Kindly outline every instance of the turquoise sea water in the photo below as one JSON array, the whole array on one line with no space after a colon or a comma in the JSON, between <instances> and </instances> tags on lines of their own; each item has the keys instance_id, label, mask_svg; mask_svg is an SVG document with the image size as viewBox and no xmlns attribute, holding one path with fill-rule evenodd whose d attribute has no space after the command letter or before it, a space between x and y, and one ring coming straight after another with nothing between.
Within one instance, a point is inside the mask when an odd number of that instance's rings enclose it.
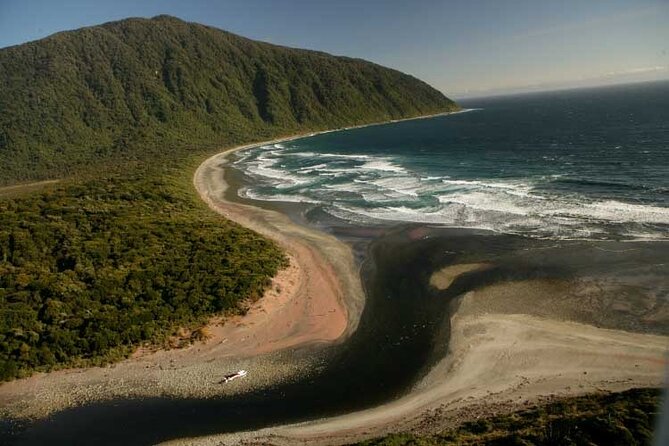
<instances>
[{"instance_id":1,"label":"turquoise sea water","mask_svg":"<svg viewBox=\"0 0 669 446\"><path fill-rule=\"evenodd\" d=\"M279 353L278 361L314 360L302 378L267 387L260 381L246 393L209 398L177 398L169 395L153 398L127 398L78 405L24 425L0 419L0 444L43 445L72 444L72 439L84 438L95 445L144 445L221 433L254 430L273 425L298 422L374 407L405 394L448 353L454 299L473 291L485 299L485 289L491 285L545 278L570 288L549 287L533 296L537 313L552 312L554 299L574 305L568 317L597 326L668 335L665 307L669 299L669 251L664 243L597 241L593 238L667 238L667 84L466 101L463 105L478 110L437 118L327 134L237 153L236 166L248 175L229 176L245 195L276 201L306 201L315 211L303 213L308 223L314 223L350 244L360 267L360 277L367 297L356 330L341 343L308 345ZM460 276L446 291L429 286L431 271L463 263L486 263L492 267ZM361 226L406 221L432 221L436 224L376 230ZM274 206L301 222L302 205ZM434 226L490 227L498 232L446 229ZM232 371L224 366L210 377L212 385ZM354 222L350 226L324 217L322 211ZM552 238L587 238L583 241L555 242ZM248 381L259 373L250 363ZM499 232L526 234L532 237L520 237Z\"/></svg>"},{"instance_id":2,"label":"turquoise sea water","mask_svg":"<svg viewBox=\"0 0 669 446\"><path fill-rule=\"evenodd\" d=\"M530 94L508 97L462 101L465 112L435 118L395 123L321 135L245 151L238 155L234 165L252 179L239 193L252 199L309 203L336 217L364 224L393 221L430 223L454 227L471 227L543 238L578 239L669 239L669 81L593 89Z\"/></svg>"}]
</instances>

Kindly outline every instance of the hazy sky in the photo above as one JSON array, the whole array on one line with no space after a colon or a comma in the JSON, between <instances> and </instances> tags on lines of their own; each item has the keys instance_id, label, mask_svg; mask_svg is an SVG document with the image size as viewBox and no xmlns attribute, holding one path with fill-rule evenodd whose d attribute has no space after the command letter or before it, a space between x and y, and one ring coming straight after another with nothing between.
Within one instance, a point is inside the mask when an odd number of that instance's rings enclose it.
<instances>
[{"instance_id":1,"label":"hazy sky","mask_svg":"<svg viewBox=\"0 0 669 446\"><path fill-rule=\"evenodd\" d=\"M326 1L286 0L120 0L98 1L70 0L0 0L0 48L37 39L58 31L134 16L150 17L162 13L222 28L252 38L290 46L317 49L337 54L363 58L413 74L454 97L533 89L544 89L650 79L669 78L669 0L330 0Z\"/></svg>"}]
</instances>

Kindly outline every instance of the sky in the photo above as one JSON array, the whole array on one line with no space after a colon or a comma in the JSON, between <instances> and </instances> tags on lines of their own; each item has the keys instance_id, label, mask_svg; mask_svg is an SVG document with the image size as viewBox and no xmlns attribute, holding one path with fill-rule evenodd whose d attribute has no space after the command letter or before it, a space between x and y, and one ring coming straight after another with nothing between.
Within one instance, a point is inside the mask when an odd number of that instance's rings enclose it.
<instances>
[{"instance_id":1,"label":"sky","mask_svg":"<svg viewBox=\"0 0 669 446\"><path fill-rule=\"evenodd\" d=\"M0 0L0 48L42 38L56 32L131 17L148 17L165 14L213 26L252 38L288 46L315 49L339 55L362 58L409 73L427 82L453 98L598 85L669 78L669 0L302 0L110 0L106 1L62 0Z\"/></svg>"}]
</instances>

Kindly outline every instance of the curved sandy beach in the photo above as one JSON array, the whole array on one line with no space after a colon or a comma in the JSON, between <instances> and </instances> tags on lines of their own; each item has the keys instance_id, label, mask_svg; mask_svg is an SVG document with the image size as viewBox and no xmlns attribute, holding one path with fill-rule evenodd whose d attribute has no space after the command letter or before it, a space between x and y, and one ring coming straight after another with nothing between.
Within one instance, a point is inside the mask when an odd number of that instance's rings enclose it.
<instances>
[{"instance_id":1,"label":"curved sandy beach","mask_svg":"<svg viewBox=\"0 0 669 446\"><path fill-rule=\"evenodd\" d=\"M208 397L233 393L277 383L298 375L311 366L308 361L282 357L281 351L289 347L338 342L354 331L364 304L364 297L357 269L350 248L333 237L295 225L283 214L225 201L223 195L227 186L223 180L223 166L226 154L251 146L241 146L209 158L195 172L194 183L203 200L215 211L276 241L289 256L290 266L279 272L261 300L251 304L246 315L227 318L213 318L208 327L209 339L180 349L162 350L140 348L127 360L105 367L63 370L39 374L0 385L0 412L12 417L25 418L38 418L63 409L92 402L118 398L164 396L187 397ZM239 380L223 387L217 384L223 375L243 368L252 370L253 379Z\"/></svg>"},{"instance_id":2,"label":"curved sandy beach","mask_svg":"<svg viewBox=\"0 0 669 446\"><path fill-rule=\"evenodd\" d=\"M312 366L308 360L282 356L282 351L289 347L340 342L356 329L364 304L364 296L358 271L350 248L332 236L293 224L285 214L227 201L224 196L227 185L223 177L226 156L236 151L342 129L313 132L247 144L230 148L207 159L196 170L192 182L201 197L216 213L267 236L279 244L289 256L290 266L278 274L262 299L252 304L246 315L229 318L214 317L207 328L210 336L205 342L197 342L185 348L158 350L141 347L128 359L110 366L60 370L0 384L0 414L6 417L24 419L37 419L64 409L99 401L136 397L140 398L173 396L182 398L193 397L198 398L232 394L283 382L300 375ZM253 379L238 380L226 386L217 385L223 375L241 369L253 369ZM441 113L407 119L422 119L441 115ZM380 122L345 129L384 124Z\"/></svg>"},{"instance_id":3,"label":"curved sandy beach","mask_svg":"<svg viewBox=\"0 0 669 446\"><path fill-rule=\"evenodd\" d=\"M491 285L463 295L453 303L449 354L404 397L375 408L326 419L246 432L172 441L166 444L236 444L241 441L247 444L309 444L322 445L350 443L392 432L410 431L433 432L479 417L517 410L553 399L595 392L620 391L636 387L658 387L662 385L666 351L669 346L669 337L603 328L579 322L569 307L569 302L558 303L549 308L532 308L532 304L552 298L557 302L567 290L563 285L548 281L528 280ZM453 265L433 274L430 283L438 289L448 289L460 275L490 269L489 263ZM252 223L243 218L237 221L256 229ZM253 208L244 207L252 216Z\"/></svg>"},{"instance_id":4,"label":"curved sandy beach","mask_svg":"<svg viewBox=\"0 0 669 446\"><path fill-rule=\"evenodd\" d=\"M664 355L669 345L669 337L606 329L569 321L549 319L530 314L489 312L491 307L504 303L497 285L461 296L454 304L459 307L452 318L449 354L408 394L399 399L375 408L318 421L265 429L260 431L167 442L173 445L197 444L201 445L263 444L287 445L296 443L320 445L347 444L393 432L413 431L423 433L432 433L479 417L518 410L556 398L596 392L620 391L636 387L659 387L663 383ZM454 268L455 276L473 268L459 265ZM517 284L511 284L509 292L517 292Z\"/></svg>"},{"instance_id":5,"label":"curved sandy beach","mask_svg":"<svg viewBox=\"0 0 669 446\"><path fill-rule=\"evenodd\" d=\"M222 321L215 318L210 326L211 339L184 349L139 352L132 358L110 367L58 371L0 385L0 410L19 417L38 417L69 407L104 399L153 396L202 397L231 394L299 377L310 365L307 361L283 357L281 352L289 347L342 341L355 331L364 305L364 293L350 247L330 235L297 225L282 213L227 201L224 197L227 186L223 175L228 156L232 151L263 145L258 142L225 151L206 160L198 168L192 181L201 197L217 213L274 240L289 254L290 266L279 273L264 298L252 305L247 315ZM416 430L427 433L483 415L514 410L558 396L661 385L665 351L669 343L669 337L600 328L574 321L554 308L549 316L533 311L524 299L510 305L509 296L531 296L549 288L551 284L528 282L495 284L461 296L454 302L449 353L404 397L371 409L317 421L262 429L258 431L176 440L169 444L237 444L242 440L251 444L344 444L394 431ZM437 288L448 289L460 275L490 267L487 263L469 263L448 267L432 276L431 284ZM238 380L227 386L216 385L223 373L242 368L253 370L253 379Z\"/></svg>"}]
</instances>

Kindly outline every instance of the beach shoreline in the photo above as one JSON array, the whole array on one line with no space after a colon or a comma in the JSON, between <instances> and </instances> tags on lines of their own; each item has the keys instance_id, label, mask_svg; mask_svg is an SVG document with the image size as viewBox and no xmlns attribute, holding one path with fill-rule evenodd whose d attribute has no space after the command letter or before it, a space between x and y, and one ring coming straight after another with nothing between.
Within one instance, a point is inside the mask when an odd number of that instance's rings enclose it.
<instances>
[{"instance_id":1,"label":"beach shoreline","mask_svg":"<svg viewBox=\"0 0 669 446\"><path fill-rule=\"evenodd\" d=\"M246 315L226 318L213 317L207 327L210 337L204 342L196 342L185 348L170 349L138 347L130 358L107 366L62 369L0 384L0 412L4 418L23 420L40 419L62 410L93 403L126 398L146 398L168 396L186 398L228 395L287 381L304 374L312 367L310 359L283 358L282 351L294 347L316 346L341 342L355 330L364 305L364 295L357 268L350 248L335 238L294 224L282 214L224 200L224 193L227 187L220 164L232 153L251 148L337 131L447 115L452 111L398 120L379 122L323 131L311 131L227 148L204 160L194 172L192 183L202 199L217 213L270 237L285 249L290 259L290 266L276 275L266 293L268 299L262 298L251 305ZM225 371L248 368L252 357L255 365L254 381L240 380L225 388L211 386L212 379ZM282 228L278 232L272 225L277 225ZM331 264L326 259L337 259Z\"/></svg>"},{"instance_id":2,"label":"beach shoreline","mask_svg":"<svg viewBox=\"0 0 669 446\"><path fill-rule=\"evenodd\" d=\"M272 427L255 431L171 441L166 444L236 444L241 441L251 444L292 444L296 441L314 445L347 444L395 432L434 433L467 421L511 412L559 399L593 393L622 391L637 387L660 387L663 381L664 355L669 336L636 330L631 322L642 316L630 313L608 320L610 329L598 315L612 316L610 308L620 309L622 304L635 305L629 296L617 296L615 288L603 296L597 288L603 286L595 277L575 279L507 279L461 294L452 303L448 353L415 385L399 398L369 409L313 421ZM471 274L495 274L500 265L486 262L459 262L447 267L435 269L429 280L434 287L445 292L458 287L458 281ZM615 242L605 246L568 242L563 249L569 254L565 260L560 259L560 250L549 243L537 246L538 256L547 255L570 263L569 257L588 259L587 250L616 252ZM408 229L409 236L429 237L429 231ZM573 307L583 300L589 303L575 311ZM576 261L574 268L581 271L582 266ZM513 277L514 267L506 266ZM554 250L555 254L542 254L547 250ZM638 248L653 246L641 243Z\"/></svg>"},{"instance_id":3,"label":"beach shoreline","mask_svg":"<svg viewBox=\"0 0 669 446\"><path fill-rule=\"evenodd\" d=\"M324 290L328 297L313 304L318 307L332 307L327 318L318 320L303 311L301 323L305 326L311 324L311 329L281 340L270 339L271 349L258 348L257 353L265 353L316 342L341 342L355 330L364 306L365 299L357 268L350 247L336 238L319 231L294 223L281 212L226 199L226 193L230 187L225 178L224 170L230 155L249 149L292 141L322 134L397 123L407 121L435 118L469 111L465 109L400 119L377 122L321 131L307 132L231 147L208 158L198 166L193 177L193 184L200 197L213 211L278 243L291 257L301 270L310 265L319 265L319 275L326 278L327 286L312 294L322 296ZM301 275L311 277L310 271L300 271ZM345 326L341 327L342 315L345 320ZM308 292L301 297L309 297Z\"/></svg>"},{"instance_id":4,"label":"beach shoreline","mask_svg":"<svg viewBox=\"0 0 669 446\"><path fill-rule=\"evenodd\" d=\"M398 398L364 410L305 422L282 424L253 431L199 436L166 441L171 444L288 444L298 441L308 444L343 444L402 430L430 432L474 418L512 411L553 398L579 395L592 392L625 390L634 387L655 387L662 384L663 353L669 340L666 336L593 326L587 316L579 319L563 308L547 308L545 313L528 311L528 305L541 301L534 294L549 290L558 296L563 289L538 280L485 282L474 291L457 294L463 279L472 274L495 275L498 266L486 259L472 259L432 270L437 273L432 286L454 297L446 337L449 349L410 389ZM215 328L214 341L180 350L149 353L111 367L112 377L126 387L126 393L115 393L114 398L142 397L167 394L179 398L245 393L252 380L238 380L223 392L211 386L211 373L222 365L264 371L253 377L255 388L266 388L288 379L300 379L311 369L311 361L303 356L281 357L282 352L302 347L341 345L357 330L366 301L361 276L350 245L329 234L295 223L282 212L225 199L229 185L223 175L231 154L237 151L314 135L310 133L234 147L207 158L193 175L193 183L201 198L218 214L274 240L288 253L291 267L279 273L269 292L278 286L283 290L269 299L257 301L247 316ZM157 364L174 364L172 381L147 386L137 365ZM409 230L409 245L425 238L430 230ZM84 379L84 384L111 382L108 376L97 375L97 380ZM59 380L48 376L36 380L39 387ZM509 296L527 295L510 306ZM126 376L133 376L128 390ZM95 373L85 369L79 376ZM188 381L177 386L175 380Z\"/></svg>"}]
</instances>

